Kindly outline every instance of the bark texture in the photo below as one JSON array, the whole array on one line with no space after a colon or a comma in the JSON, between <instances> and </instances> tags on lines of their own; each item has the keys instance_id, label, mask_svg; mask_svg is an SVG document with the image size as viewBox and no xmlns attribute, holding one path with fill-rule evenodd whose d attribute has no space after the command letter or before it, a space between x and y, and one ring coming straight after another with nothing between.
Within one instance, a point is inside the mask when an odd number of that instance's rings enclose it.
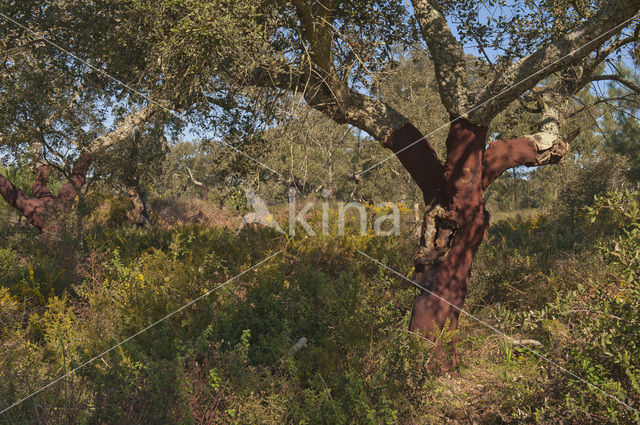
<instances>
[{"instance_id":1,"label":"bark texture","mask_svg":"<svg viewBox=\"0 0 640 425\"><path fill-rule=\"evenodd\" d=\"M412 5L415 12L416 19L420 27L423 39L427 40L427 46L433 59L438 88L442 102L448 112L460 116L470 109L469 102L469 90L466 72L466 58L462 44L453 36L438 0L412 0Z\"/></svg>"},{"instance_id":2,"label":"bark texture","mask_svg":"<svg viewBox=\"0 0 640 425\"><path fill-rule=\"evenodd\" d=\"M128 217L131 223L141 227L146 226L150 224L148 211L145 198L139 185L134 186L129 188L128 193L129 198L133 205L133 209L128 213Z\"/></svg>"},{"instance_id":3,"label":"bark texture","mask_svg":"<svg viewBox=\"0 0 640 425\"><path fill-rule=\"evenodd\" d=\"M535 166L559 162L568 151L570 141L576 136L577 132L563 138L557 134L556 126L545 122L539 133L511 140L503 140L492 142L489 148L485 149L488 127L474 124L465 118L453 116L446 142L447 156L444 165L437 157L436 153L418 130L409 123L399 127L386 138L385 145L394 152L422 190L427 207L424 217L420 241L420 250L414 261L416 283L424 289L415 302L409 330L422 332L427 338L434 339L434 331L441 329L447 324L452 331L457 328L460 313L466 297L473 260L489 226L489 215L485 208L484 191L496 178L509 168L521 165ZM457 362L454 350L441 349L438 353L445 368L455 367ZM451 356L448 360L442 358L447 350Z\"/></svg>"},{"instance_id":4,"label":"bark texture","mask_svg":"<svg viewBox=\"0 0 640 425\"><path fill-rule=\"evenodd\" d=\"M489 224L489 216L485 208L482 183L482 162L487 130L486 126L477 126L464 119L458 119L451 125L447 140L447 157L444 174L444 193L442 205L427 211L425 219L420 252L415 261L417 283L425 289L419 296L415 303L410 326L410 330L420 330L428 337L432 337L435 329L443 328L448 320L451 330L456 330L460 311L466 296L473 259L481 242L484 238ZM444 362L446 367L453 367L457 363L453 351L451 361Z\"/></svg>"},{"instance_id":5,"label":"bark texture","mask_svg":"<svg viewBox=\"0 0 640 425\"><path fill-rule=\"evenodd\" d=\"M48 221L56 212L69 210L80 189L86 181L86 174L92 162L92 155L88 152L82 152L76 161L68 181L59 191L57 195L53 195L48 189L47 184L52 171L50 165L40 165L37 170L34 183L32 187L32 195L30 196L13 184L9 179L0 175L0 193L7 203L20 212L27 220L31 224L40 230L44 229Z\"/></svg>"},{"instance_id":6,"label":"bark texture","mask_svg":"<svg viewBox=\"0 0 640 425\"><path fill-rule=\"evenodd\" d=\"M408 170L410 174L421 190L426 204L429 205L441 195L444 184L444 166L438 158L436 153L427 140L417 128L409 123L407 123L390 134L389 133L383 145L393 151L401 162L404 168Z\"/></svg>"}]
</instances>

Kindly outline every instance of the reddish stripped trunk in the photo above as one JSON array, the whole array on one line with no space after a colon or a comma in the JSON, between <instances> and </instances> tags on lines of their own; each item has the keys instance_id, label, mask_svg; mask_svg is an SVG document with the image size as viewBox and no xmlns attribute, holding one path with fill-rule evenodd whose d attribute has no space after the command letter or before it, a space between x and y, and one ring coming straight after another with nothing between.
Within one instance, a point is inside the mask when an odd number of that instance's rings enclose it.
<instances>
[{"instance_id":1,"label":"reddish stripped trunk","mask_svg":"<svg viewBox=\"0 0 640 425\"><path fill-rule=\"evenodd\" d=\"M472 262L480 244L485 236L489 221L484 202L482 181L483 169L483 158L487 127L474 125L463 119L458 119L451 125L446 144L448 152L444 168L425 140L398 154L399 158L422 190L428 207L423 226L420 252L415 261L416 269L416 282L427 290L421 293L415 303L410 326L410 330L420 330L428 337L433 337L433 330L442 328L449 319L451 329L457 329L459 313L466 297ZM421 137L417 131L408 131L406 125L387 138L387 143L395 152L397 146L407 146ZM445 367L452 367L456 365L455 352L450 362L445 362Z\"/></svg>"},{"instance_id":2,"label":"reddish stripped trunk","mask_svg":"<svg viewBox=\"0 0 640 425\"><path fill-rule=\"evenodd\" d=\"M44 228L44 213L53 200L49 197L39 198L31 197L27 195L4 176L0 175L0 193L7 203L19 211L21 215L25 217L29 223L40 229Z\"/></svg>"},{"instance_id":3,"label":"reddish stripped trunk","mask_svg":"<svg viewBox=\"0 0 640 425\"><path fill-rule=\"evenodd\" d=\"M441 163L428 142L417 129L408 123L391 133L384 144L393 151L421 189L427 206L423 224L419 253L415 260L416 282L424 289L415 303L409 329L420 331L430 338L434 337L433 330L442 329L448 321L451 331L457 328L459 315L466 296L473 259L486 234L489 223L489 215L485 209L484 190L507 169L522 165L535 166L559 162L568 152L570 141L579 133L575 131L563 139L558 138L549 146L538 147L534 136L492 142L485 152L487 127L473 124L464 118L453 117L446 143L447 155L445 164ZM451 350L451 361L441 362L447 368L456 366L455 352Z\"/></svg>"},{"instance_id":4,"label":"reddish stripped trunk","mask_svg":"<svg viewBox=\"0 0 640 425\"><path fill-rule=\"evenodd\" d=\"M89 152L83 152L77 159L68 182L61 188L55 197L46 186L51 172L50 166L42 165L38 167L32 189L32 197L26 194L5 177L0 175L0 193L7 203L16 209L32 225L40 230L44 229L52 215L59 211L65 211L69 209L77 195L77 191L86 183L86 174L93 158Z\"/></svg>"},{"instance_id":5,"label":"reddish stripped trunk","mask_svg":"<svg viewBox=\"0 0 640 425\"><path fill-rule=\"evenodd\" d=\"M202 193L201 197L202 201L208 201L208 186L203 184L202 189Z\"/></svg>"},{"instance_id":6,"label":"reddish stripped trunk","mask_svg":"<svg viewBox=\"0 0 640 425\"><path fill-rule=\"evenodd\" d=\"M482 164L487 128L483 126L476 126L463 119L459 119L451 125L446 144L448 153L445 168L445 209L434 217L433 231L423 238L423 250L416 260L418 283L432 293L424 291L418 298L414 307L410 328L414 330L419 329L430 335L435 327L442 328L449 319L450 329L456 330L458 322L459 314L466 296L473 259L486 234L489 223L489 216L485 208L482 183ZM444 365L453 367L456 363L455 351L452 351L452 358L449 364Z\"/></svg>"},{"instance_id":7,"label":"reddish stripped trunk","mask_svg":"<svg viewBox=\"0 0 640 425\"><path fill-rule=\"evenodd\" d=\"M421 190L426 204L429 205L441 195L445 184L444 175L444 166L427 140L418 129L409 123L407 123L389 135L385 141L384 145L395 153L405 169L407 169L413 179Z\"/></svg>"}]
</instances>

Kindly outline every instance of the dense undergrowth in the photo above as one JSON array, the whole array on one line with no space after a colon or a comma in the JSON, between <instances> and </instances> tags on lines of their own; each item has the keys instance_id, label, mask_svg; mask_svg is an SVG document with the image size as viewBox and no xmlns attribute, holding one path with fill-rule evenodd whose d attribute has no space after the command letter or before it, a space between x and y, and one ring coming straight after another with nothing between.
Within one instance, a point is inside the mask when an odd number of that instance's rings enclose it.
<instances>
[{"instance_id":1,"label":"dense undergrowth","mask_svg":"<svg viewBox=\"0 0 640 425\"><path fill-rule=\"evenodd\" d=\"M416 289L357 252L361 250L408 277L416 242L407 228L400 236L384 237L348 232L346 236L286 237L270 229L235 229L202 225L153 226L145 229L107 226L91 220L80 226L74 218L46 236L7 221L1 226L3 245L0 249L0 408L6 408L68 372L75 372L0 415L0 423L130 424L239 424L548 423L639 423L640 416L620 403L640 406L640 357L638 264L640 256L640 216L636 193L616 192L596 200L589 211L536 211L523 218L515 213L494 223L476 261L466 308L474 317L463 315L457 338L460 366L456 374L441 373L432 358L433 344L406 330ZM282 249L278 255L92 361L96 356ZM488 328L485 323L525 344L520 345ZM569 371L610 395L579 381ZM303 337L307 346L291 349Z\"/></svg>"}]
</instances>

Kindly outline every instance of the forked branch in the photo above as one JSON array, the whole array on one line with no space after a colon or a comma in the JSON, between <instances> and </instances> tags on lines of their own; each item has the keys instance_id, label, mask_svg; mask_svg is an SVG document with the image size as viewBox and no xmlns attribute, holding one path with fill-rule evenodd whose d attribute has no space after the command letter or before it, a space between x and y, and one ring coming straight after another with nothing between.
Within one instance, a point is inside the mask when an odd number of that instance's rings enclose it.
<instances>
[{"instance_id":1,"label":"forked branch","mask_svg":"<svg viewBox=\"0 0 640 425\"><path fill-rule=\"evenodd\" d=\"M483 173L482 184L484 190L508 169L523 165L531 167L559 163L569 151L569 143L581 132L578 128L566 137L554 136L548 133L540 133L510 140L501 140L492 142L485 152L483 160Z\"/></svg>"},{"instance_id":2,"label":"forked branch","mask_svg":"<svg viewBox=\"0 0 640 425\"><path fill-rule=\"evenodd\" d=\"M599 11L595 13L578 28L549 43L530 55L516 62L477 93L474 97L475 104L483 106L469 113L468 117L470 121L479 124L489 123L495 116L526 91L534 87L539 81L560 70L577 64L612 37L617 34L633 19L640 9L640 0L608 0L603 3Z\"/></svg>"},{"instance_id":3,"label":"forked branch","mask_svg":"<svg viewBox=\"0 0 640 425\"><path fill-rule=\"evenodd\" d=\"M203 201L207 201L208 197L208 188L206 184L195 179L189 167L186 167L190 178L193 184L202 188L202 199Z\"/></svg>"}]
</instances>

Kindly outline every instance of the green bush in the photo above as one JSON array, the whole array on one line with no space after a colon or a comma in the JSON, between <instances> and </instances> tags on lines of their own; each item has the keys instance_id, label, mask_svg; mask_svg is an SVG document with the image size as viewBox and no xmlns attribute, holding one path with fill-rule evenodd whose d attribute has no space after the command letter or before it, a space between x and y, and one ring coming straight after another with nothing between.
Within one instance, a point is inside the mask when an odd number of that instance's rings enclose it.
<instances>
[{"instance_id":1,"label":"green bush","mask_svg":"<svg viewBox=\"0 0 640 425\"><path fill-rule=\"evenodd\" d=\"M554 360L565 370L561 370L552 364L541 362L548 375L537 396L526 401L537 408L534 415L538 423L590 423L596 418L599 423L625 424L640 422L640 415L623 406L621 402L636 409L640 404L640 335L637 331L640 300L639 262L640 258L640 212L637 193L614 191L596 199L594 206L587 209L593 221L604 220L617 226L619 235L599 245L598 252L608 264L604 273L597 268L604 265L598 262L577 265L571 275L582 277L568 290L557 291L555 298L540 309L519 312L515 321L521 329L544 343L543 354ZM568 374L566 370L585 380L588 384ZM579 275L590 270L586 277ZM548 402L555 399L555 405Z\"/></svg>"},{"instance_id":2,"label":"green bush","mask_svg":"<svg viewBox=\"0 0 640 425\"><path fill-rule=\"evenodd\" d=\"M524 423L632 423L639 420L613 400L462 314L457 336L461 378L444 374L435 369L433 344L406 330L416 289L356 252L358 248L409 277L416 241L404 235L386 238L360 234L349 222L347 236L286 237L270 229L247 228L240 231L196 225L139 228L109 227L92 221L43 242L24 229L15 233L0 251L0 272L4 280L0 289L0 397L3 406L18 400L185 305L280 249L286 251L128 341L0 417L7 423L180 423L261 424ZM467 307L474 315L517 339L536 339L535 351L625 402L637 407L640 355L637 325L640 296L638 285L639 214L636 194L615 192L596 200L592 207L575 216L584 232L557 232L566 217L538 211L527 218L508 217L494 224L475 264ZM59 257L73 246L75 260L62 267ZM290 348L304 336L308 345L295 352ZM55 250L39 251L44 242Z\"/></svg>"}]
</instances>

